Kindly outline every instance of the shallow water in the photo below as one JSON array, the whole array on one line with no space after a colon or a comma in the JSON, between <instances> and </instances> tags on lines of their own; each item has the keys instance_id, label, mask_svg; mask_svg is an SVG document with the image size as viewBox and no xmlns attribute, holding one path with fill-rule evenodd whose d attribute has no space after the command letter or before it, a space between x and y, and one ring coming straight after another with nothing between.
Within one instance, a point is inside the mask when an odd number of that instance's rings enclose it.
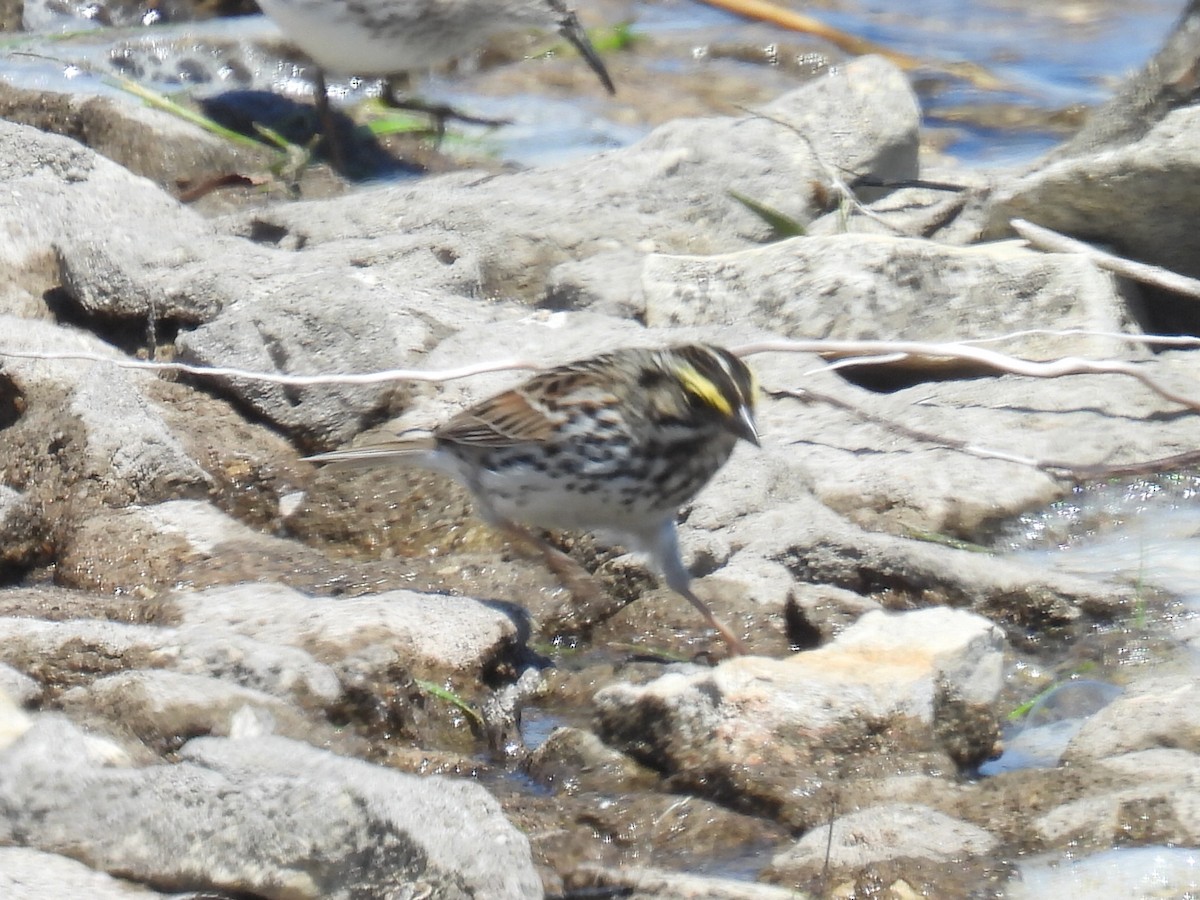
<instances>
[{"instance_id":1,"label":"shallow water","mask_svg":"<svg viewBox=\"0 0 1200 900\"><path fill-rule=\"evenodd\" d=\"M1043 857L1020 862L1018 879L1006 886L1005 895L1010 900L1040 900L1053 897L1057 900L1149 900L1153 898L1192 898L1200 896L1200 853L1194 849L1150 846L1134 848L1119 848L1079 858L1070 857L1049 859Z\"/></svg>"},{"instance_id":2,"label":"shallow water","mask_svg":"<svg viewBox=\"0 0 1200 900\"><path fill-rule=\"evenodd\" d=\"M1045 510L1021 518L1007 530L998 543L1029 563L1156 588L1178 597L1192 614L1200 614L1200 475L1179 474L1078 488L1067 498Z\"/></svg>"}]
</instances>

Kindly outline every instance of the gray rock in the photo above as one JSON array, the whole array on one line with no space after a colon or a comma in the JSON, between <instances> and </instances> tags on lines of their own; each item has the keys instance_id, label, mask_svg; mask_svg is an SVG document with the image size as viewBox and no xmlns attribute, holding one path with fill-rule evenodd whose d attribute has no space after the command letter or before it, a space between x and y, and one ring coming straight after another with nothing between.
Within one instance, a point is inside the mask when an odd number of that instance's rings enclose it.
<instances>
[{"instance_id":1,"label":"gray rock","mask_svg":"<svg viewBox=\"0 0 1200 900\"><path fill-rule=\"evenodd\" d=\"M72 140L8 121L0 121L0 177L10 188L0 199L0 218L24 223L22 228L0 234L0 259L7 268L6 276L43 291L63 283L74 300L89 312L121 316L198 318L213 311L190 309L189 282L197 277L186 265L202 259L215 238L212 227L156 186ZM60 273L47 277L46 256L58 249ZM148 271L174 276L165 283L147 276ZM28 215L30 197L37 197L37 216Z\"/></svg>"},{"instance_id":2,"label":"gray rock","mask_svg":"<svg viewBox=\"0 0 1200 900\"><path fill-rule=\"evenodd\" d=\"M855 811L812 830L791 847L775 855L767 875L768 880L792 883L854 882L865 876L883 884L896 883L895 892L960 897L967 887L982 880L979 870L989 869L989 855L1001 841L982 828L926 806L912 803L888 803Z\"/></svg>"},{"instance_id":3,"label":"gray rock","mask_svg":"<svg viewBox=\"0 0 1200 900\"><path fill-rule=\"evenodd\" d=\"M312 597L278 585L246 584L176 595L173 600L184 626L209 626L225 628L265 642L305 648L323 662L366 659L382 670L397 660L407 668L463 672L477 671L514 647L517 628L505 612L469 598L396 591L351 598Z\"/></svg>"},{"instance_id":4,"label":"gray rock","mask_svg":"<svg viewBox=\"0 0 1200 900\"><path fill-rule=\"evenodd\" d=\"M67 897L85 897L91 900L152 900L169 896L95 870L66 856L20 847L2 847L0 851L0 895L13 900L60 900Z\"/></svg>"},{"instance_id":5,"label":"gray rock","mask_svg":"<svg viewBox=\"0 0 1200 900\"><path fill-rule=\"evenodd\" d=\"M43 360L31 358L37 354L58 355L76 353L117 361L120 357L109 345L82 332L46 322L0 316L6 348L26 356L4 359L5 371L25 398L23 414L0 440L8 443L14 461L44 474L29 479L26 492L35 518L46 514L37 508L49 498L56 500L55 487L83 480L88 487L75 498L81 502L103 493L113 503L148 501L182 493L206 491L212 485L208 475L184 449L164 420L161 408L146 395L154 376L122 370L103 362L54 358ZM53 454L45 452L47 443L59 445Z\"/></svg>"},{"instance_id":6,"label":"gray rock","mask_svg":"<svg viewBox=\"0 0 1200 900\"><path fill-rule=\"evenodd\" d=\"M208 676L280 699L325 707L341 700L341 686L334 671L297 647L274 645L213 624L175 629L87 619L54 622L30 618L0 618L0 657L9 664L2 668L39 691L38 682L21 673L33 673L38 679L58 686L87 681L93 676L140 668L164 668L187 676Z\"/></svg>"},{"instance_id":7,"label":"gray rock","mask_svg":"<svg viewBox=\"0 0 1200 900\"><path fill-rule=\"evenodd\" d=\"M265 548L270 545L279 545L279 540L249 527L211 504L200 500L169 500L165 502L133 509L131 513L158 533L182 538L193 552L204 555L215 554L222 545L230 544L248 545Z\"/></svg>"},{"instance_id":8,"label":"gray rock","mask_svg":"<svg viewBox=\"0 0 1200 900\"><path fill-rule=\"evenodd\" d=\"M372 239L373 269L392 246L410 246L417 235L437 247L443 234L475 246L481 285L511 284L506 293L533 299L540 295L547 271L562 262L629 247L668 252L721 252L767 236L769 228L727 195L732 189L805 222L821 207L809 182L828 180L827 171L843 169L890 178L914 176L916 167L918 108L903 73L878 57L862 57L840 68L837 76L816 80L783 96L749 117L679 120L663 125L639 144L567 166L486 178L468 172L319 203L295 204L229 220L243 234L270 224L285 234L302 236L306 249L353 235Z\"/></svg>"},{"instance_id":9,"label":"gray rock","mask_svg":"<svg viewBox=\"0 0 1200 900\"><path fill-rule=\"evenodd\" d=\"M20 672L58 684L72 684L94 675L110 674L128 668L162 666L177 652L172 645L174 638L172 631L148 626L89 619L47 621L35 618L0 617L0 659Z\"/></svg>"},{"instance_id":10,"label":"gray rock","mask_svg":"<svg viewBox=\"0 0 1200 900\"><path fill-rule=\"evenodd\" d=\"M1130 688L1128 694L1113 701L1086 722L1067 748L1066 761L1070 768L1090 778L1090 790L1039 815L1031 824L1037 839L1053 847L1071 846L1102 849L1117 843L1166 843L1190 846L1200 839L1200 756L1196 751L1196 728L1188 700L1195 691L1187 678L1170 677Z\"/></svg>"},{"instance_id":11,"label":"gray rock","mask_svg":"<svg viewBox=\"0 0 1200 900\"><path fill-rule=\"evenodd\" d=\"M1046 627L1069 627L1086 615L1109 617L1133 601L1129 589L1076 575L1055 572L1038 565L950 547L940 543L897 537L859 528L810 498L746 516L723 529L736 551L719 574L726 581L741 585L747 599L761 605L782 605L790 601L791 584L775 566L782 566L792 581L832 586L867 597L885 584L891 591L907 590L917 603L946 602L1016 626L1033 616ZM685 547L693 538L685 531Z\"/></svg>"},{"instance_id":12,"label":"gray rock","mask_svg":"<svg viewBox=\"0 0 1200 900\"><path fill-rule=\"evenodd\" d=\"M858 387L831 373L820 373L823 363L806 354L773 352L748 357L770 397L759 414L764 449L745 458L754 459L752 470L737 475L749 483L761 476L765 484L750 495L772 499L749 512L805 499L803 485L826 506L871 531L941 534L971 539L996 522L1061 498L1068 488L1038 465L1086 466L1149 460L1189 451L1200 442L1200 418L1179 414L1179 404L1154 396L1132 378L1100 375L1057 378L1004 377L925 383L886 394ZM1183 395L1194 395L1200 366L1193 354L1167 352L1139 363L1141 371ZM721 497L728 469L701 497L729 514ZM796 510L799 524L821 511ZM1113 429L1113 420L1136 422L1136 427ZM776 486L783 472L790 473L786 483Z\"/></svg>"},{"instance_id":13,"label":"gray rock","mask_svg":"<svg viewBox=\"0 0 1200 900\"><path fill-rule=\"evenodd\" d=\"M184 573L189 569L206 566L204 583L240 582L253 577L270 578L277 570L270 567L271 562L322 564L326 559L319 553L247 526L203 500L169 500L156 504L97 511L86 517L60 548L58 577L62 583L94 590L121 592L135 591L150 598L167 592L182 580L193 580Z\"/></svg>"},{"instance_id":14,"label":"gray rock","mask_svg":"<svg viewBox=\"0 0 1200 900\"><path fill-rule=\"evenodd\" d=\"M81 750L86 737L64 722L40 723L0 754L0 840L73 856L90 866L156 885L250 893L265 898L399 897L419 893L438 898L526 898L542 896L526 840L503 819L496 804L478 784L405 775L275 737L232 741L208 737L187 745L182 764L129 768L97 763Z\"/></svg>"},{"instance_id":15,"label":"gray rock","mask_svg":"<svg viewBox=\"0 0 1200 900\"><path fill-rule=\"evenodd\" d=\"M1008 243L956 248L918 239L879 235L846 234L827 237L801 237L750 250L704 257L649 255L641 272L647 324L652 326L756 324L779 335L804 339L955 341L1036 329L1124 332L1131 327L1127 304L1112 277L1080 257L1041 254ZM1098 336L1028 335L1007 343L1005 351L1032 358L1054 358L1070 355L1125 355L1129 347Z\"/></svg>"},{"instance_id":16,"label":"gray rock","mask_svg":"<svg viewBox=\"0 0 1200 900\"><path fill-rule=\"evenodd\" d=\"M107 462L109 468L104 477L123 483L135 498L142 501L207 489L212 483L211 478L188 454L152 404L136 390L134 381L121 370L98 362L73 392L69 409L83 424L87 433L87 451L95 460Z\"/></svg>"},{"instance_id":17,"label":"gray rock","mask_svg":"<svg viewBox=\"0 0 1200 900\"><path fill-rule=\"evenodd\" d=\"M77 83L62 91L53 89L22 89L9 84L0 84L0 105L5 119L59 134L77 140L126 169L169 190L212 179L220 173L264 171L271 164L271 151L265 147L257 149L229 141L169 112L119 98L81 94Z\"/></svg>"},{"instance_id":18,"label":"gray rock","mask_svg":"<svg viewBox=\"0 0 1200 900\"><path fill-rule=\"evenodd\" d=\"M22 736L32 725L32 720L26 713L21 710L15 697L10 694L4 686L0 686L0 750L8 746Z\"/></svg>"},{"instance_id":19,"label":"gray rock","mask_svg":"<svg viewBox=\"0 0 1200 900\"><path fill-rule=\"evenodd\" d=\"M1192 847L1151 846L1123 846L1086 856L1073 849L1063 853L1041 854L1018 863L1018 876L1002 886L1003 894L1009 900L1041 900L1048 897L1111 897L1126 900L1157 900L1164 897L1186 897L1197 889L1196 852Z\"/></svg>"},{"instance_id":20,"label":"gray rock","mask_svg":"<svg viewBox=\"0 0 1200 900\"><path fill-rule=\"evenodd\" d=\"M1 315L0 328L5 337L5 349L17 354L4 359L5 371L13 380L18 388L28 391L40 385L47 385L66 391L83 384L97 363L84 359L69 359L70 354L75 353L119 360L123 357L109 344L86 332L31 318ZM36 247L6 247L0 242L0 254L6 249L15 254L20 251L34 254ZM142 376L134 374L129 376L135 380ZM0 120L0 134L5 125ZM36 358L40 353L50 358Z\"/></svg>"},{"instance_id":21,"label":"gray rock","mask_svg":"<svg viewBox=\"0 0 1200 900\"><path fill-rule=\"evenodd\" d=\"M407 851L423 858L428 870L421 879L434 888L433 896L458 896L449 885L462 891L462 895L483 898L541 898L541 883L532 866L527 839L504 819L498 803L479 785L471 781L439 777L417 778L357 760L348 759L282 738L267 738L260 741L233 741L203 738L188 743L180 754L184 759L236 781L255 779L302 779L305 783L332 785L354 798L366 814L410 841ZM449 883L438 892L436 878Z\"/></svg>"},{"instance_id":22,"label":"gray rock","mask_svg":"<svg viewBox=\"0 0 1200 900\"><path fill-rule=\"evenodd\" d=\"M374 291L347 291L345 272L320 277L310 272L300 291L282 291L256 302L244 297L211 323L180 336L177 343L184 361L212 366L232 366L259 372L291 374L358 374L410 367L437 335L422 310L453 305L426 291L404 292L385 297ZM278 426L310 440L340 443L361 429L364 419L396 403L404 389L388 383L360 386L337 385L297 388L253 380L221 378L216 381Z\"/></svg>"},{"instance_id":23,"label":"gray rock","mask_svg":"<svg viewBox=\"0 0 1200 900\"><path fill-rule=\"evenodd\" d=\"M623 891L618 896L632 900L805 900L809 896L790 889L729 878L690 875L664 869L628 866L609 868L593 864L578 867L573 873L572 883L598 889L614 889Z\"/></svg>"},{"instance_id":24,"label":"gray rock","mask_svg":"<svg viewBox=\"0 0 1200 900\"><path fill-rule=\"evenodd\" d=\"M306 721L299 710L268 694L214 678L159 670L117 672L97 679L88 684L65 691L59 698L61 708L78 720L97 717L112 721L112 727L127 731L149 745L173 747L195 734L229 735L233 730L233 716L247 707L274 724L273 730L292 737L317 739L320 732Z\"/></svg>"},{"instance_id":25,"label":"gray rock","mask_svg":"<svg viewBox=\"0 0 1200 900\"><path fill-rule=\"evenodd\" d=\"M1200 793L1194 780L1186 786L1170 785L1171 778L1162 779L1154 772L1154 777L1135 786L1106 790L1098 784L1085 796L1058 806L1033 821L1033 832L1039 842L1044 846L1101 849L1125 842L1182 844L1190 846L1200 839Z\"/></svg>"},{"instance_id":26,"label":"gray rock","mask_svg":"<svg viewBox=\"0 0 1200 900\"><path fill-rule=\"evenodd\" d=\"M586 730L569 727L559 727L530 755L526 765L530 776L557 792L576 793L583 791L609 793L630 792L649 788L658 781L658 774L605 744L596 735Z\"/></svg>"},{"instance_id":27,"label":"gray rock","mask_svg":"<svg viewBox=\"0 0 1200 900\"><path fill-rule=\"evenodd\" d=\"M1195 103L1200 86L1197 82L1195 64L1200 55L1200 3L1190 0L1163 45L1141 70L1121 83L1110 100L1098 108L1091 110L1077 133L1053 151L1052 158L1087 155L1136 141L1173 110Z\"/></svg>"},{"instance_id":28,"label":"gray rock","mask_svg":"<svg viewBox=\"0 0 1200 900\"><path fill-rule=\"evenodd\" d=\"M993 715L989 728L968 718L982 719L1000 689L1004 641L995 625L970 613L940 608L901 614L869 613L827 646L780 660L751 657L734 658L711 670L674 672L642 686L620 683L603 689L595 695L596 730L606 742L661 771L723 790L735 786L749 798L761 799L785 821L807 822L814 813L811 800L800 810L793 792L797 781L819 784L833 768L863 776L869 759L844 749L835 763L823 755L822 747L856 748L869 745L868 732L887 731L893 767L905 753L924 757L926 766L941 751L957 759L984 758L992 753L997 732Z\"/></svg>"},{"instance_id":29,"label":"gray rock","mask_svg":"<svg viewBox=\"0 0 1200 900\"><path fill-rule=\"evenodd\" d=\"M1019 216L1056 230L1117 247L1124 254L1194 276L1200 276L1200 239L1192 226L1192 212L1200 201L1200 150L1193 139L1200 122L1200 110L1193 106L1172 111L1140 138L1126 145L1051 162L997 193L990 211L989 234L1007 234L1009 219Z\"/></svg>"},{"instance_id":30,"label":"gray rock","mask_svg":"<svg viewBox=\"0 0 1200 900\"><path fill-rule=\"evenodd\" d=\"M1088 720L1070 743L1064 755L1066 761L1075 764L1159 747L1200 752L1200 686L1188 677L1162 677L1129 686L1123 694Z\"/></svg>"},{"instance_id":31,"label":"gray rock","mask_svg":"<svg viewBox=\"0 0 1200 900\"><path fill-rule=\"evenodd\" d=\"M0 663L0 693L18 706L24 706L38 699L42 692L42 688L36 681L20 671L8 665Z\"/></svg>"},{"instance_id":32,"label":"gray rock","mask_svg":"<svg viewBox=\"0 0 1200 900\"><path fill-rule=\"evenodd\" d=\"M177 641L178 655L170 665L171 670L185 674L204 675L235 683L244 687L304 705L315 705L324 709L342 700L342 689L337 675L331 667L319 662L302 648L271 643L222 628L201 625L176 629L171 636Z\"/></svg>"},{"instance_id":33,"label":"gray rock","mask_svg":"<svg viewBox=\"0 0 1200 900\"><path fill-rule=\"evenodd\" d=\"M915 804L885 804L857 811L834 820L830 826L817 828L809 832L792 847L775 856L772 862L772 878L801 880L819 876L827 865L838 879L877 870L881 863L910 860L929 867L963 862L964 858L990 853L999 843L996 837L983 829L927 807Z\"/></svg>"}]
</instances>

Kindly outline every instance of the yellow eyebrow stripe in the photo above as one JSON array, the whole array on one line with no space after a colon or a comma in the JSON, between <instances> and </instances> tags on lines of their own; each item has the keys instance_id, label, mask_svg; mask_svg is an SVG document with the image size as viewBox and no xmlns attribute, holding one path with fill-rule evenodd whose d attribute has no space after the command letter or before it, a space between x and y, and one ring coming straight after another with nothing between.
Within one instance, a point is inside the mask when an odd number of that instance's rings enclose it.
<instances>
[{"instance_id":1,"label":"yellow eyebrow stripe","mask_svg":"<svg viewBox=\"0 0 1200 900\"><path fill-rule=\"evenodd\" d=\"M732 416L733 410L728 400L711 380L691 366L680 366L677 370L677 376L688 392L702 399L712 407L727 416Z\"/></svg>"}]
</instances>

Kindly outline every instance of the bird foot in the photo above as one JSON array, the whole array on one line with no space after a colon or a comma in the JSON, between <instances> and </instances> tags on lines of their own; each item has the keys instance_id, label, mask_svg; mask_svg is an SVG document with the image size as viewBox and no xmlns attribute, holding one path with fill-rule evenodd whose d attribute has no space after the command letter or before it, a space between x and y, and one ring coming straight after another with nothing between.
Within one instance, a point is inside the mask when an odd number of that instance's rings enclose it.
<instances>
[{"instance_id":1,"label":"bird foot","mask_svg":"<svg viewBox=\"0 0 1200 900\"><path fill-rule=\"evenodd\" d=\"M382 99L391 108L410 111L428 115L433 121L433 130L436 142L440 143L444 136L447 122L452 121L478 126L495 128L511 125L513 121L506 119L494 119L475 116L461 112L445 104L429 104L410 98L400 98L395 95L392 87L389 83L385 88Z\"/></svg>"}]
</instances>

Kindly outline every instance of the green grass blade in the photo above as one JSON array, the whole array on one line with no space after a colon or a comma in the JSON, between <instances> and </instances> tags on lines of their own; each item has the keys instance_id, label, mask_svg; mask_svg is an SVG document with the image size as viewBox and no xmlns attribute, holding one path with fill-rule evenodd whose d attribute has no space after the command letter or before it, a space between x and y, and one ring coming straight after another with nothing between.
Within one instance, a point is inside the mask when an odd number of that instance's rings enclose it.
<instances>
[{"instance_id":1,"label":"green grass blade","mask_svg":"<svg viewBox=\"0 0 1200 900\"><path fill-rule=\"evenodd\" d=\"M481 731L485 726L482 716L466 701L454 692L442 687L436 683L420 679L414 679L414 683L422 690L431 695L448 703L462 711Z\"/></svg>"},{"instance_id":2,"label":"green grass blade","mask_svg":"<svg viewBox=\"0 0 1200 900\"><path fill-rule=\"evenodd\" d=\"M766 223L772 229L772 238L778 240L794 237L802 236L806 233L803 225L789 216L767 205L753 199L734 190L730 189L727 194L733 199L740 203Z\"/></svg>"}]
</instances>

